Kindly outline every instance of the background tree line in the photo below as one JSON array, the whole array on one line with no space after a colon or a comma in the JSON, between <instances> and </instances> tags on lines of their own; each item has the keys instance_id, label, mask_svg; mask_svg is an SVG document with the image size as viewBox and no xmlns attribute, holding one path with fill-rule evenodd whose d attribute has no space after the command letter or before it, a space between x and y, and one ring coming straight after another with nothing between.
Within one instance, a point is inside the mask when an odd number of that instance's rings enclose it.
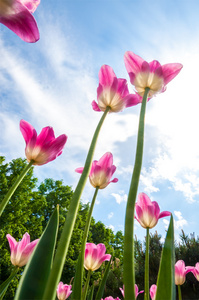
<instances>
[{"instance_id":1,"label":"background tree line","mask_svg":"<svg viewBox=\"0 0 199 300\"><path fill-rule=\"evenodd\" d=\"M11 234L16 240L20 240L25 232L30 233L31 241L40 237L56 205L59 204L60 218L58 240L62 229L73 192L71 187L63 184L61 180L46 179L39 184L37 178L33 175L33 167L28 173L12 197L1 218L0 225L0 284L9 277L13 267L10 261L10 252L8 243L6 237L7 233ZM96 244L100 243L104 243L107 249L107 253L111 254L113 259L106 286L105 292L105 296L122 297L119 289L123 284L122 266L123 262L123 233L119 231L115 233L101 222L97 222L92 218L89 234L88 241ZM80 248L86 220L89 208L89 204L83 204L81 203L64 268L61 280L65 283L69 284L74 276L76 264ZM0 201L3 199L9 188L26 165L26 161L20 158L13 160L9 163L5 163L5 158L0 155ZM186 265L190 265L194 266L196 262L199 262L199 239L191 238L182 231L180 243L176 244L176 260L183 259ZM161 237L157 232L151 235L150 242L150 285L156 283L162 246ZM140 241L135 238L135 249L136 271L135 269L136 282L140 289L144 289L144 271L145 243ZM187 277L186 283L182 287L183 299L199 299L199 284L191 272ZM15 290L22 272L12 281L4 299L9 300L14 299ZM96 290L105 267L104 263L98 271L93 272L91 283L96 286ZM143 299L143 294L139 294L139 299Z\"/></svg>"}]
</instances>

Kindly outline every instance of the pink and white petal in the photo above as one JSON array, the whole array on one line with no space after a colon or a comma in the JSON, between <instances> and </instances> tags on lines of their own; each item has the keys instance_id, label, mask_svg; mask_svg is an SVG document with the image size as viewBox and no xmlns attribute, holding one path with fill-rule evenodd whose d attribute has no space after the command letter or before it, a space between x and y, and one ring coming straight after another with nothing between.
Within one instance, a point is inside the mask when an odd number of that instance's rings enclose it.
<instances>
[{"instance_id":1,"label":"pink and white petal","mask_svg":"<svg viewBox=\"0 0 199 300\"><path fill-rule=\"evenodd\" d=\"M45 144L46 144L50 145L48 144L55 140L55 137L53 128L49 126L47 126L42 129L40 134L38 135L37 140L36 146L40 146L42 149Z\"/></svg>"},{"instance_id":2,"label":"pink and white petal","mask_svg":"<svg viewBox=\"0 0 199 300\"><path fill-rule=\"evenodd\" d=\"M67 140L67 136L64 134L56 138L50 145L46 144L44 144L42 148L47 154L48 152L48 157L47 162L49 162L53 160L61 154L63 150L65 144Z\"/></svg>"},{"instance_id":3,"label":"pink and white petal","mask_svg":"<svg viewBox=\"0 0 199 300\"><path fill-rule=\"evenodd\" d=\"M97 103L93 100L91 104L94 111L101 111Z\"/></svg>"},{"instance_id":4,"label":"pink and white petal","mask_svg":"<svg viewBox=\"0 0 199 300\"><path fill-rule=\"evenodd\" d=\"M106 152L99 160L97 164L97 165L101 166L101 169L105 171L110 168L111 168L111 167L113 163L113 156L111 152Z\"/></svg>"},{"instance_id":5,"label":"pink and white petal","mask_svg":"<svg viewBox=\"0 0 199 300\"><path fill-rule=\"evenodd\" d=\"M104 244L102 243L101 243L97 244L96 248L97 246L98 256L99 258L103 256L104 256L105 252L106 252L106 248Z\"/></svg>"},{"instance_id":6,"label":"pink and white petal","mask_svg":"<svg viewBox=\"0 0 199 300\"><path fill-rule=\"evenodd\" d=\"M14 13L6 15L0 17L0 23L4 24L6 26L20 37L22 40L26 42L33 43L39 40L40 36L39 37L39 32L36 21L32 15L26 7L17 1L16 0L13 4L12 8L14 12Z\"/></svg>"},{"instance_id":7,"label":"pink and white petal","mask_svg":"<svg viewBox=\"0 0 199 300\"><path fill-rule=\"evenodd\" d=\"M127 84L127 80L125 79L119 78L118 80L117 93L120 94L120 97L123 98L129 94L128 86Z\"/></svg>"},{"instance_id":8,"label":"pink and white petal","mask_svg":"<svg viewBox=\"0 0 199 300\"><path fill-rule=\"evenodd\" d=\"M7 234L6 237L8 240L11 253L14 251L18 243L16 241L14 237L13 237L9 234Z\"/></svg>"},{"instance_id":9,"label":"pink and white petal","mask_svg":"<svg viewBox=\"0 0 199 300\"><path fill-rule=\"evenodd\" d=\"M160 67L161 67L161 64L156 60L154 60L149 63L150 68L150 72L154 72L153 73Z\"/></svg>"},{"instance_id":10,"label":"pink and white petal","mask_svg":"<svg viewBox=\"0 0 199 300\"><path fill-rule=\"evenodd\" d=\"M80 167L78 168L77 169L76 167L75 172L82 174L84 167Z\"/></svg>"},{"instance_id":11,"label":"pink and white petal","mask_svg":"<svg viewBox=\"0 0 199 300\"><path fill-rule=\"evenodd\" d=\"M144 61L141 66L141 67L140 71L145 73L149 73L150 71L150 66L148 62Z\"/></svg>"},{"instance_id":12,"label":"pink and white petal","mask_svg":"<svg viewBox=\"0 0 199 300\"><path fill-rule=\"evenodd\" d=\"M113 180L109 181L110 184L111 182L114 183L118 182L118 178L114 178Z\"/></svg>"},{"instance_id":13,"label":"pink and white petal","mask_svg":"<svg viewBox=\"0 0 199 300\"><path fill-rule=\"evenodd\" d=\"M160 208L157 202L156 201L152 201L152 203L154 210L154 215L157 220L158 220L160 213Z\"/></svg>"},{"instance_id":14,"label":"pink and white petal","mask_svg":"<svg viewBox=\"0 0 199 300\"><path fill-rule=\"evenodd\" d=\"M33 241L26 246L23 251L22 255L30 256L32 253L35 247L39 241L39 239L37 239Z\"/></svg>"},{"instance_id":15,"label":"pink and white petal","mask_svg":"<svg viewBox=\"0 0 199 300\"><path fill-rule=\"evenodd\" d=\"M107 65L103 65L100 69L99 74L99 83L104 87L111 87L115 78L117 78L112 68L113 67L111 67Z\"/></svg>"},{"instance_id":16,"label":"pink and white petal","mask_svg":"<svg viewBox=\"0 0 199 300\"><path fill-rule=\"evenodd\" d=\"M17 0L20 2L32 13L34 12L40 3L40 0Z\"/></svg>"},{"instance_id":17,"label":"pink and white petal","mask_svg":"<svg viewBox=\"0 0 199 300\"><path fill-rule=\"evenodd\" d=\"M30 242L30 235L26 232L23 236L21 240L21 241L18 242L17 252L18 251L20 253L22 253L26 247Z\"/></svg>"},{"instance_id":18,"label":"pink and white petal","mask_svg":"<svg viewBox=\"0 0 199 300\"><path fill-rule=\"evenodd\" d=\"M132 73L131 72L135 74L139 72L140 72L142 65L144 61L144 59L143 59L139 56L130 51L127 51L124 55L124 60L126 68L128 73Z\"/></svg>"},{"instance_id":19,"label":"pink and white petal","mask_svg":"<svg viewBox=\"0 0 199 300\"><path fill-rule=\"evenodd\" d=\"M102 256L99 261L100 267L101 265L104 261L110 261L111 257L111 255L109 254L105 254L107 255Z\"/></svg>"},{"instance_id":20,"label":"pink and white petal","mask_svg":"<svg viewBox=\"0 0 199 300\"><path fill-rule=\"evenodd\" d=\"M140 223L140 220L144 219L143 218L143 211L141 207L137 204L136 203L135 208L137 216L136 218Z\"/></svg>"},{"instance_id":21,"label":"pink and white petal","mask_svg":"<svg viewBox=\"0 0 199 300\"><path fill-rule=\"evenodd\" d=\"M159 214L159 219L164 217L172 215L170 214L172 213L168 211L164 211Z\"/></svg>"},{"instance_id":22,"label":"pink and white petal","mask_svg":"<svg viewBox=\"0 0 199 300\"><path fill-rule=\"evenodd\" d=\"M24 120L21 120L20 123L20 130L23 136L26 143L30 148L34 148L37 138L37 133L33 126Z\"/></svg>"},{"instance_id":23,"label":"pink and white petal","mask_svg":"<svg viewBox=\"0 0 199 300\"><path fill-rule=\"evenodd\" d=\"M142 97L140 95L136 94L130 94L126 96L123 100L125 103L125 107L129 107L134 106L142 102Z\"/></svg>"},{"instance_id":24,"label":"pink and white petal","mask_svg":"<svg viewBox=\"0 0 199 300\"><path fill-rule=\"evenodd\" d=\"M139 193L138 196L137 204L141 207L142 207L143 211L146 207L147 209L147 206L150 206L152 202L151 201L149 197L144 193Z\"/></svg>"},{"instance_id":25,"label":"pink and white petal","mask_svg":"<svg viewBox=\"0 0 199 300\"><path fill-rule=\"evenodd\" d=\"M167 84L176 76L177 76L181 69L182 69L183 65L179 63L168 63L170 64L166 64L162 66L164 81L165 84Z\"/></svg>"},{"instance_id":26,"label":"pink and white petal","mask_svg":"<svg viewBox=\"0 0 199 300\"><path fill-rule=\"evenodd\" d=\"M192 266L186 266L185 269L185 274L186 274L193 271L195 268Z\"/></svg>"}]
</instances>

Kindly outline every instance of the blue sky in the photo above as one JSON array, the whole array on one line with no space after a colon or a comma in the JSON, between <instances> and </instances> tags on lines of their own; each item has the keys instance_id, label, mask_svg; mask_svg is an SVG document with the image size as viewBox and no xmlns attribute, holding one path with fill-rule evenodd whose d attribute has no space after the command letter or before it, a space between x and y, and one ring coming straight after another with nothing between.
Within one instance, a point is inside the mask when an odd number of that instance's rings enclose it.
<instances>
[{"instance_id":1,"label":"blue sky","mask_svg":"<svg viewBox=\"0 0 199 300\"><path fill-rule=\"evenodd\" d=\"M6 27L0 24L0 115L1 137L0 154L6 156L7 160L24 156L25 143L19 130L19 119L24 119L32 124L38 132L45 126L53 126L56 136L64 133L68 135L68 140L62 155L54 161L40 167L35 167L35 175L41 180L48 177L63 179L64 183L75 188L80 175L74 172L75 168L83 166L92 135L102 113L92 111L91 103L96 97L99 69L104 64L110 65L118 77L127 79L129 83L129 90L133 92L123 60L124 51L132 51L148 61L156 59L162 64L174 62L182 63L184 67L178 76L169 84L166 92L155 97L147 103L144 156L139 191L147 193L151 199L158 202L162 210L169 210L174 214L176 240L181 230L198 235L199 189L199 135L198 100L199 40L199 23L198 19L199 5L198 0L180 1L118 1L112 0L80 1L46 1L42 0L34 14L40 31L40 40L34 44L28 44L22 41ZM114 175L120 180L99 192L93 215L96 221L100 220L115 231L123 230L126 202L134 161L138 120L140 105L116 114L110 114L107 118L101 133L94 158L98 160L107 150L112 152L117 169ZM169 218L165 218L159 222L152 232L156 230L164 237ZM83 203L91 200L94 190L88 183L82 196ZM138 238L142 240L146 231L136 222L135 231Z\"/></svg>"}]
</instances>

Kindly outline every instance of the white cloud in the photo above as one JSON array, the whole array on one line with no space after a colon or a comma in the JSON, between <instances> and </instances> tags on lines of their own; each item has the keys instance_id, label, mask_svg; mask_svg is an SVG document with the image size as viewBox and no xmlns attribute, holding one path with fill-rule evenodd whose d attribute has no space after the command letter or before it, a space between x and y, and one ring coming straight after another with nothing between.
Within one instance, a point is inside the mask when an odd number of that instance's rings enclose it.
<instances>
[{"instance_id":1,"label":"white cloud","mask_svg":"<svg viewBox=\"0 0 199 300\"><path fill-rule=\"evenodd\" d=\"M182 216L182 213L179 211L174 211L174 214L177 218L177 220L174 220L174 226L175 230L179 230L183 229L184 226L188 225L187 219L186 221Z\"/></svg>"},{"instance_id":2,"label":"white cloud","mask_svg":"<svg viewBox=\"0 0 199 300\"><path fill-rule=\"evenodd\" d=\"M122 202L126 202L127 200L127 194L124 193L124 191L120 191L119 194L115 193L110 194L115 198L116 202L116 203L121 204Z\"/></svg>"},{"instance_id":3,"label":"white cloud","mask_svg":"<svg viewBox=\"0 0 199 300\"><path fill-rule=\"evenodd\" d=\"M114 213L112 212L111 211L108 215L108 219L111 219L113 217Z\"/></svg>"},{"instance_id":4,"label":"white cloud","mask_svg":"<svg viewBox=\"0 0 199 300\"><path fill-rule=\"evenodd\" d=\"M113 225L109 225L105 227L108 228L110 228L113 232L115 228Z\"/></svg>"}]
</instances>

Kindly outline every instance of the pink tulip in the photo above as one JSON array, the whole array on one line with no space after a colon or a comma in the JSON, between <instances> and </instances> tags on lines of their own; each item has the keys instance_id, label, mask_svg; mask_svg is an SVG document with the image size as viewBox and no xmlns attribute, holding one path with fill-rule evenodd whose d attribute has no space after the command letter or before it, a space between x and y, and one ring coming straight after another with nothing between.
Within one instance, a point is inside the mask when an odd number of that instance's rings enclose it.
<instances>
[{"instance_id":1,"label":"pink tulip","mask_svg":"<svg viewBox=\"0 0 199 300\"><path fill-rule=\"evenodd\" d=\"M46 127L42 129L41 133L37 136L37 133L33 126L31 125L27 122L21 119L20 124L20 129L23 136L25 140L26 144L25 152L28 162L33 161L33 165L42 165L47 163L53 160L62 153L65 144L67 140L67 136L65 134L61 135L57 138L55 138L53 128L51 127Z\"/></svg>"},{"instance_id":2,"label":"pink tulip","mask_svg":"<svg viewBox=\"0 0 199 300\"><path fill-rule=\"evenodd\" d=\"M127 51L124 56L124 60L127 71L129 74L130 80L135 89L139 95L143 97L146 88L148 87L150 90L147 96L150 98L158 93L164 92L166 89L166 85L179 73L182 68L182 64L177 63L173 63L162 65L157 61L155 60L149 63L145 61L139 56L133 53L134 52Z\"/></svg>"},{"instance_id":3,"label":"pink tulip","mask_svg":"<svg viewBox=\"0 0 199 300\"><path fill-rule=\"evenodd\" d=\"M113 164L113 157L111 153L109 152L107 152L101 157L99 161L93 161L90 172L89 177L90 182L92 186L96 188L97 186L99 189L103 189L111 182L117 182L118 180L119 179L115 178L112 180L110 180L112 176L116 169L116 168ZM83 172L83 168L77 168L75 171L79 173L81 173Z\"/></svg>"},{"instance_id":4,"label":"pink tulip","mask_svg":"<svg viewBox=\"0 0 199 300\"><path fill-rule=\"evenodd\" d=\"M137 298L137 296L141 293L144 293L144 290L142 290L139 292L138 286L135 284L135 298ZM119 288L121 292L123 297L125 297L124 285L123 284L123 289L121 288Z\"/></svg>"},{"instance_id":5,"label":"pink tulip","mask_svg":"<svg viewBox=\"0 0 199 300\"><path fill-rule=\"evenodd\" d=\"M57 291L57 298L60 300L64 300L68 298L72 292L71 287L72 289L72 285L63 284L63 282L61 282L58 284Z\"/></svg>"},{"instance_id":6,"label":"pink tulip","mask_svg":"<svg viewBox=\"0 0 199 300\"><path fill-rule=\"evenodd\" d=\"M98 269L104 261L108 261L111 259L111 255L109 254L105 254L106 250L106 249L105 245L101 243L96 245L92 243L86 243L85 251L84 266L86 270L89 270L94 271Z\"/></svg>"},{"instance_id":7,"label":"pink tulip","mask_svg":"<svg viewBox=\"0 0 199 300\"><path fill-rule=\"evenodd\" d=\"M193 267L192 272L197 280L199 281L199 263L196 263L195 267Z\"/></svg>"},{"instance_id":8,"label":"pink tulip","mask_svg":"<svg viewBox=\"0 0 199 300\"><path fill-rule=\"evenodd\" d=\"M22 240L18 242L9 234L6 235L7 238L9 243L11 254L11 261L14 266L22 267L22 266L26 265L35 247L39 240L38 238L30 243L30 237L28 233L25 233L23 236Z\"/></svg>"},{"instance_id":9,"label":"pink tulip","mask_svg":"<svg viewBox=\"0 0 199 300\"><path fill-rule=\"evenodd\" d=\"M40 0L0 0L0 23L4 24L6 26L15 33L23 40L30 43L36 42L40 38L38 29L37 24L32 14L36 9L40 2Z\"/></svg>"},{"instance_id":10,"label":"pink tulip","mask_svg":"<svg viewBox=\"0 0 199 300\"><path fill-rule=\"evenodd\" d=\"M185 267L185 264L183 260L178 260L175 265L175 283L176 285L180 285L184 284L186 278L186 274L192 271L193 271L194 267L190 267L190 266Z\"/></svg>"},{"instance_id":11,"label":"pink tulip","mask_svg":"<svg viewBox=\"0 0 199 300\"><path fill-rule=\"evenodd\" d=\"M137 216L135 216L135 218L140 224L143 228L152 228L157 224L159 219L171 215L171 213L167 211L164 211L160 213L160 209L158 203L155 201L151 201L149 197L144 193L140 193L139 195L138 193L138 200L136 204L135 203L135 208Z\"/></svg>"},{"instance_id":12,"label":"pink tulip","mask_svg":"<svg viewBox=\"0 0 199 300\"><path fill-rule=\"evenodd\" d=\"M106 65L104 65L100 68L99 75L99 85L97 91L97 95L98 105L94 100L92 103L93 110L98 111L105 111L107 107L110 107L110 112L118 112L123 110L124 108L136 105L137 104L142 101L138 95L129 94L127 83L126 79L117 78L113 70L110 66Z\"/></svg>"},{"instance_id":13,"label":"pink tulip","mask_svg":"<svg viewBox=\"0 0 199 300\"><path fill-rule=\"evenodd\" d=\"M157 287L154 283L150 288L150 294L151 300L155 300L156 293L157 289Z\"/></svg>"}]
</instances>

